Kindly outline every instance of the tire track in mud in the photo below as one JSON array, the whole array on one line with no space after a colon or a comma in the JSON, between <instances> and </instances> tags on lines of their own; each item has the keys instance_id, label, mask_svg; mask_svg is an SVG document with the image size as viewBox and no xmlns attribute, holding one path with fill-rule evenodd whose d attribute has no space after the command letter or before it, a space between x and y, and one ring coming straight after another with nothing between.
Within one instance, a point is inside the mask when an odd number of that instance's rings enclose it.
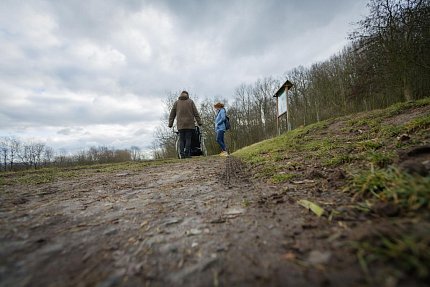
<instances>
[{"instance_id":1,"label":"tire track in mud","mask_svg":"<svg viewBox=\"0 0 430 287\"><path fill-rule=\"evenodd\" d=\"M309 246L318 247L318 243L300 242L296 240L305 228L314 228L317 221L312 216L310 224L296 204L289 203L287 195L273 187L263 186L252 180L245 167L235 158L208 157L189 159L160 166L150 166L141 171L129 171L87 174L83 178L64 180L36 187L8 186L1 199L2 207L0 212L1 236L0 286L213 286L242 286L282 285L301 286L318 285L328 279L325 275L284 258L288 249L304 255L309 250ZM17 196L26 198L18 205L13 203ZM43 195L33 197L32 192Z\"/></svg>"}]
</instances>

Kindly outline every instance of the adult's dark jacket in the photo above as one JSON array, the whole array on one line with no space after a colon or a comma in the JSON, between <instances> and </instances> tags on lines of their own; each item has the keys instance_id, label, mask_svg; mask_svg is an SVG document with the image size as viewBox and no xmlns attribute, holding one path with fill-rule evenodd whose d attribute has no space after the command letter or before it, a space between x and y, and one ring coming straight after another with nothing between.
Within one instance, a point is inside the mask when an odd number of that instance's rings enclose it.
<instances>
[{"instance_id":1,"label":"adult's dark jacket","mask_svg":"<svg viewBox=\"0 0 430 287\"><path fill-rule=\"evenodd\" d=\"M181 94L178 99L174 104L170 113L169 120L169 127L172 127L175 117L177 121L177 130L188 129L195 129L195 119L200 127L202 124L200 116L194 103L189 97L189 96L185 94Z\"/></svg>"}]
</instances>

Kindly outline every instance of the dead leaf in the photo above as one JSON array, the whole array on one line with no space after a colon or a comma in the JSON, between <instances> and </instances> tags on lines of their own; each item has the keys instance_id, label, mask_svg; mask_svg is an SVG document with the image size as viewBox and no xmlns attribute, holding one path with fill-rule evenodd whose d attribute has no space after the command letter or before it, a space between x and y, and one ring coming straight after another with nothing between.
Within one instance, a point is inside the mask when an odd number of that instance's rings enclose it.
<instances>
[{"instance_id":1,"label":"dead leaf","mask_svg":"<svg viewBox=\"0 0 430 287\"><path fill-rule=\"evenodd\" d=\"M324 213L324 209L322 208L318 205L310 201L302 199L303 200L299 200L298 203L299 204L304 207L310 210L314 213L319 217Z\"/></svg>"},{"instance_id":2,"label":"dead leaf","mask_svg":"<svg viewBox=\"0 0 430 287\"><path fill-rule=\"evenodd\" d=\"M311 183L315 183L315 181L313 180L303 179L305 180L297 181L292 181L293 184L300 184Z\"/></svg>"},{"instance_id":3,"label":"dead leaf","mask_svg":"<svg viewBox=\"0 0 430 287\"><path fill-rule=\"evenodd\" d=\"M331 252L328 251L322 252L318 250L312 250L309 254L307 261L313 265L324 264L328 263L331 257Z\"/></svg>"},{"instance_id":4,"label":"dead leaf","mask_svg":"<svg viewBox=\"0 0 430 287\"><path fill-rule=\"evenodd\" d=\"M292 252L288 252L284 254L280 257L285 260L292 261L296 259L296 255Z\"/></svg>"},{"instance_id":5,"label":"dead leaf","mask_svg":"<svg viewBox=\"0 0 430 287\"><path fill-rule=\"evenodd\" d=\"M189 231L186 231L186 235L190 236L194 235L198 235L202 233L202 231L196 228L192 228L194 229L190 229Z\"/></svg>"}]
</instances>

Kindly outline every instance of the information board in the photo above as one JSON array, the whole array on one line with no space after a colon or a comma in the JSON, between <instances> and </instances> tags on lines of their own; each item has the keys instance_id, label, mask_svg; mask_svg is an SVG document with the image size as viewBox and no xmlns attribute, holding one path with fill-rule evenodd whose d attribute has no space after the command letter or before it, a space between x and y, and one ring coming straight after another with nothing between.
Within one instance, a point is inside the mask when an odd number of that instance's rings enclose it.
<instances>
[{"instance_id":1,"label":"information board","mask_svg":"<svg viewBox=\"0 0 430 287\"><path fill-rule=\"evenodd\" d=\"M287 97L286 90L284 90L280 96L278 98L278 117L282 115L287 112Z\"/></svg>"}]
</instances>

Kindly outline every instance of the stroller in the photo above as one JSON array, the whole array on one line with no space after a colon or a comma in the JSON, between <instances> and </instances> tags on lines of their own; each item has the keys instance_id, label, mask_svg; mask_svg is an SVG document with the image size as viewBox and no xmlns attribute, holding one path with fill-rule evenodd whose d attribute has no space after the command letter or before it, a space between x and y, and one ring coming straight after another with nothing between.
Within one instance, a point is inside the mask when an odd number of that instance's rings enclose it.
<instances>
[{"instance_id":1,"label":"stroller","mask_svg":"<svg viewBox=\"0 0 430 287\"><path fill-rule=\"evenodd\" d=\"M199 156L204 155L202 156L207 156L207 150L204 141L204 137L200 127L196 125L193 133L191 139L190 155L193 156ZM180 148L179 135L179 131L175 131L176 135L176 152L179 159L180 157Z\"/></svg>"}]
</instances>

